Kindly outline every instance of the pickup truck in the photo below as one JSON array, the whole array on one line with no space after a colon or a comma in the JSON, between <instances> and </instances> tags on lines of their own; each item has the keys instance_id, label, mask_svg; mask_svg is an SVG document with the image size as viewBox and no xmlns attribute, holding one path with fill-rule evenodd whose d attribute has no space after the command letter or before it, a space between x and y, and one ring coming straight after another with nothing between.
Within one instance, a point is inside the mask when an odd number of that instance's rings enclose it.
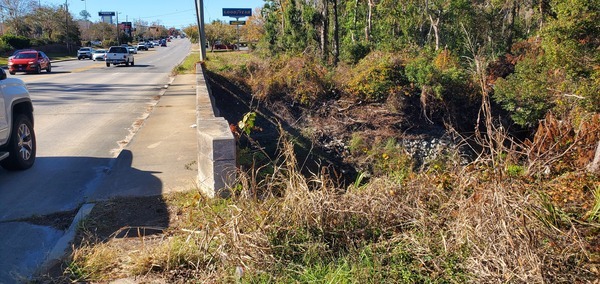
<instances>
[{"instance_id":1,"label":"pickup truck","mask_svg":"<svg viewBox=\"0 0 600 284\"><path fill-rule=\"evenodd\" d=\"M111 46L108 51L106 55L106 65L108 68L111 64L115 65L124 64L129 67L129 64L134 65L134 56L127 47L119 46Z\"/></svg>"},{"instance_id":2,"label":"pickup truck","mask_svg":"<svg viewBox=\"0 0 600 284\"><path fill-rule=\"evenodd\" d=\"M0 166L8 170L24 170L30 168L34 164L36 156L36 142L33 124L34 120L33 115L33 105L28 91L23 81L17 78L8 78L4 70L0 68Z\"/></svg>"}]
</instances>

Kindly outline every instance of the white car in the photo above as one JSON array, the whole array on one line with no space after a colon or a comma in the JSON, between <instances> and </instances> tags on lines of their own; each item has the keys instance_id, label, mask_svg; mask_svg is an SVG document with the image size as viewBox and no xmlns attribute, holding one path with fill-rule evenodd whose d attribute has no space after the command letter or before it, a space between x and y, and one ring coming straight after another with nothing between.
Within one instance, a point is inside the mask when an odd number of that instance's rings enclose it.
<instances>
[{"instance_id":1,"label":"white car","mask_svg":"<svg viewBox=\"0 0 600 284\"><path fill-rule=\"evenodd\" d=\"M92 60L97 61L97 60L102 61L104 61L106 56L107 50L105 49L97 49L99 50L95 50L92 55Z\"/></svg>"},{"instance_id":2,"label":"white car","mask_svg":"<svg viewBox=\"0 0 600 284\"><path fill-rule=\"evenodd\" d=\"M137 47L131 46L129 46L127 47L129 51L133 54L137 54L138 52L138 51Z\"/></svg>"}]
</instances>

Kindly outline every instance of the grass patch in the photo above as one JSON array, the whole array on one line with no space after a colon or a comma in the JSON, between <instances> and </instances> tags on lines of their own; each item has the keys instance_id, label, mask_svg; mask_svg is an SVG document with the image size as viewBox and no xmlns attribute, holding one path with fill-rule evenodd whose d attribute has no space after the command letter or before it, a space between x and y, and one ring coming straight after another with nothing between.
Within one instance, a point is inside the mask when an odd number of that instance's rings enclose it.
<instances>
[{"instance_id":1,"label":"grass patch","mask_svg":"<svg viewBox=\"0 0 600 284\"><path fill-rule=\"evenodd\" d=\"M115 238L85 242L75 248L71 260L65 263L65 277L78 281L104 281L128 277L149 277L169 282L193 281L202 282L287 283L421 283L514 282L520 279L526 282L560 282L568 280L587 281L596 278L598 252L594 248L598 223L591 218L585 224L573 216L562 215L560 225L549 221L538 212L547 212L550 201L531 192L521 192L513 188L524 180L500 178L490 179L482 166L447 167L445 172L427 171L413 174L410 179L400 181L375 177L359 188L350 187L342 194L324 174L307 177L300 174L293 156L290 142L283 142L284 156L273 160L282 162L273 166L274 171L262 186L268 194L258 197L252 193L251 174L240 173L239 188L230 199L207 199L196 190L170 195L164 199L170 218L169 227L162 234L121 239ZM94 222L88 221L80 233L93 240ZM572 245L576 231L578 246ZM129 206L120 210L132 210Z\"/></svg>"},{"instance_id":2,"label":"grass patch","mask_svg":"<svg viewBox=\"0 0 600 284\"><path fill-rule=\"evenodd\" d=\"M177 65L172 71L172 76L175 76L179 74L195 74L196 70L196 65L199 61L199 51L192 51L184 60L181 64Z\"/></svg>"},{"instance_id":3,"label":"grass patch","mask_svg":"<svg viewBox=\"0 0 600 284\"><path fill-rule=\"evenodd\" d=\"M246 69L248 64L255 58L252 54L244 52L216 52L214 53L208 53L206 63L208 69L221 73L221 72L234 70L235 69Z\"/></svg>"}]
</instances>

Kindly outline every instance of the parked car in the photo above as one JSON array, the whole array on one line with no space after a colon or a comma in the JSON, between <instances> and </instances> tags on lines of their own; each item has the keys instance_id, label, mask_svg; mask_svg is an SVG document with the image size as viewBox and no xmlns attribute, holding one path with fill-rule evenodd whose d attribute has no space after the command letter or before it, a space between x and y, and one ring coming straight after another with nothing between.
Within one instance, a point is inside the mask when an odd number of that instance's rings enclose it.
<instances>
[{"instance_id":1,"label":"parked car","mask_svg":"<svg viewBox=\"0 0 600 284\"><path fill-rule=\"evenodd\" d=\"M8 66L9 72L12 76L17 72L25 72L29 73L31 72L40 74L42 70L46 70L49 74L51 71L51 64L50 60L44 52L38 51L33 50L31 51L23 51L18 53L8 61Z\"/></svg>"},{"instance_id":2,"label":"parked car","mask_svg":"<svg viewBox=\"0 0 600 284\"><path fill-rule=\"evenodd\" d=\"M7 78L5 71L0 68L0 105L5 106L0 109L0 166L8 170L24 170L29 168L34 164L36 156L36 140L33 126L34 124L33 107L31 99L25 83L21 80L17 78Z\"/></svg>"},{"instance_id":3,"label":"parked car","mask_svg":"<svg viewBox=\"0 0 600 284\"><path fill-rule=\"evenodd\" d=\"M238 46L234 44L229 44L219 43L215 43L212 48L216 50L222 50L220 49L231 50L238 50Z\"/></svg>"},{"instance_id":4,"label":"parked car","mask_svg":"<svg viewBox=\"0 0 600 284\"><path fill-rule=\"evenodd\" d=\"M84 59L87 58L92 59L92 56L94 49L90 47L81 47L77 52L77 56L78 60Z\"/></svg>"},{"instance_id":5,"label":"parked car","mask_svg":"<svg viewBox=\"0 0 600 284\"><path fill-rule=\"evenodd\" d=\"M92 60L94 61L98 60L100 61L104 61L106 56L107 50L105 49L98 49L97 51L96 49L92 55Z\"/></svg>"}]
</instances>

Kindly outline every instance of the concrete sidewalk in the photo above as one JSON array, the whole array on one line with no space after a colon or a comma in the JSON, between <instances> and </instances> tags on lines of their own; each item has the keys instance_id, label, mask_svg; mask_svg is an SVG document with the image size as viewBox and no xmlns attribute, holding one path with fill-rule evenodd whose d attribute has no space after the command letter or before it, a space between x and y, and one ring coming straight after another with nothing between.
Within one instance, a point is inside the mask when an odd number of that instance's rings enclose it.
<instances>
[{"instance_id":1,"label":"concrete sidewalk","mask_svg":"<svg viewBox=\"0 0 600 284\"><path fill-rule=\"evenodd\" d=\"M140 196L159 195L171 192L190 190L197 187L197 178L198 174L196 162L198 158L196 124L196 74L184 74L177 76L161 97L130 142L124 148L116 160L114 165L94 194L88 198L88 202L126 196Z\"/></svg>"}]
</instances>

